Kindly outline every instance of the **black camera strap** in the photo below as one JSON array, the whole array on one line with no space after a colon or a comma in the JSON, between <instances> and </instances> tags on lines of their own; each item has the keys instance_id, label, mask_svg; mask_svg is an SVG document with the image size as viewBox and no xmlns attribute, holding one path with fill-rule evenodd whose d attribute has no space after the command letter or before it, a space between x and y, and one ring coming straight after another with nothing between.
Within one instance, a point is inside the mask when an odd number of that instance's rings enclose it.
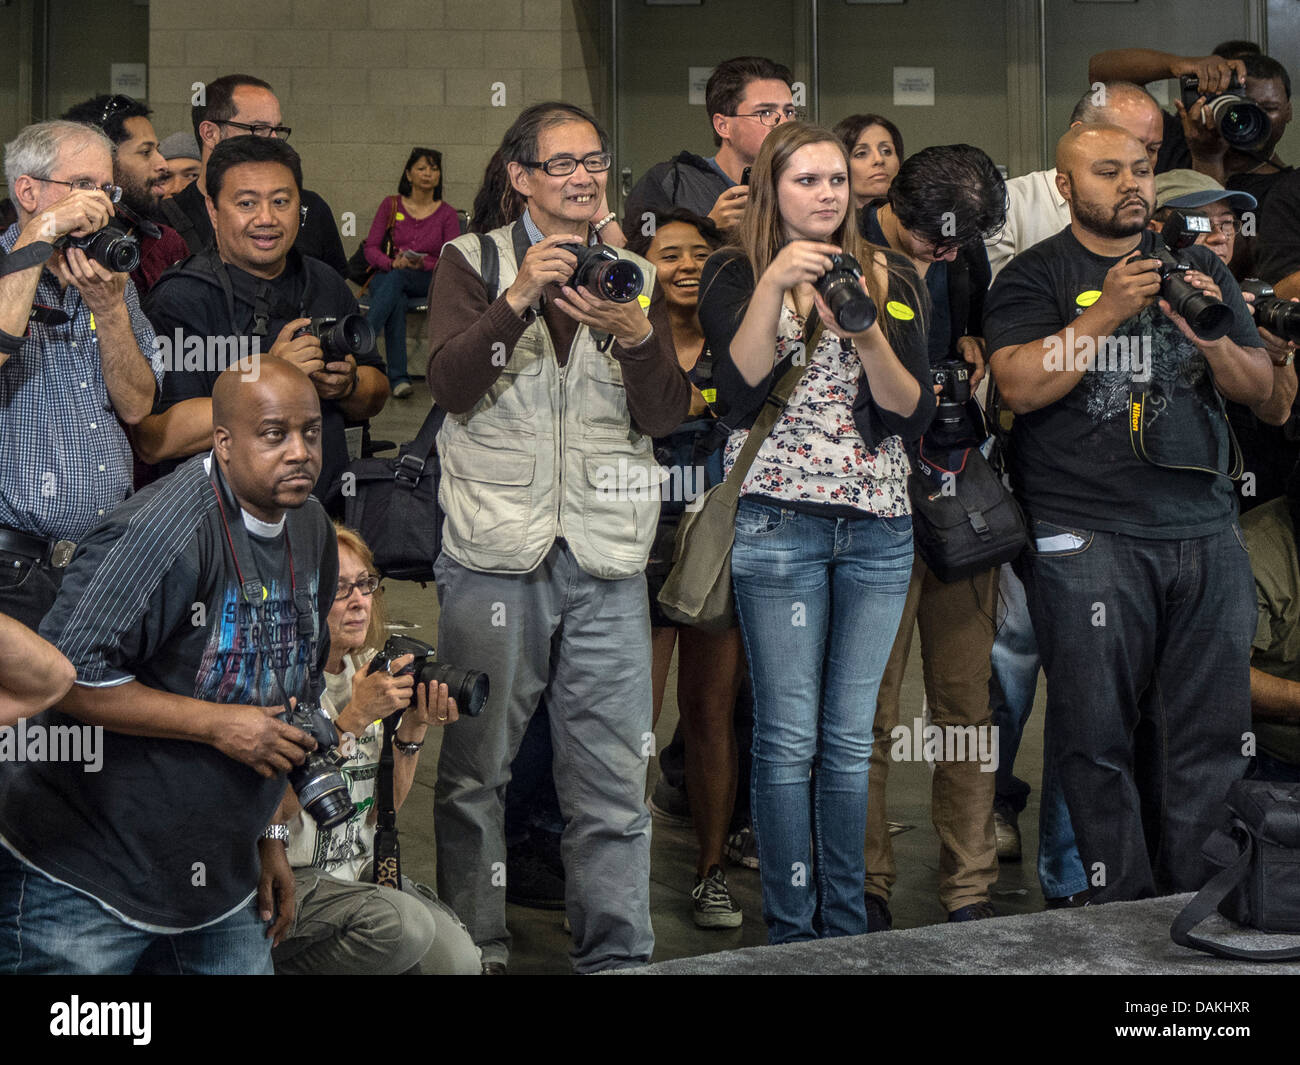
<instances>
[{"instance_id":1,"label":"black camera strap","mask_svg":"<svg viewBox=\"0 0 1300 1065\"><path fill-rule=\"evenodd\" d=\"M1132 448L1136 456L1150 464L1161 468L1206 473L1227 478L1232 481L1239 480L1244 471L1244 458L1237 438L1227 414L1222 396L1214 389L1219 414L1223 419L1227 433L1232 456L1230 469L1226 474L1223 470L1195 464L1177 464L1158 461L1151 456L1146 447L1145 434L1146 414L1149 408L1148 390L1145 386L1130 390L1129 403L1129 435Z\"/></svg>"},{"instance_id":2,"label":"black camera strap","mask_svg":"<svg viewBox=\"0 0 1300 1065\"><path fill-rule=\"evenodd\" d=\"M393 740L403 714L395 713L382 720L382 745L376 785L376 801L377 819L373 847L373 880L378 885L402 890L402 879L394 791L394 757Z\"/></svg>"},{"instance_id":3,"label":"black camera strap","mask_svg":"<svg viewBox=\"0 0 1300 1065\"><path fill-rule=\"evenodd\" d=\"M37 241L13 252L5 253L0 263L0 277L30 269L44 264L55 251L54 245L45 241Z\"/></svg>"}]
</instances>

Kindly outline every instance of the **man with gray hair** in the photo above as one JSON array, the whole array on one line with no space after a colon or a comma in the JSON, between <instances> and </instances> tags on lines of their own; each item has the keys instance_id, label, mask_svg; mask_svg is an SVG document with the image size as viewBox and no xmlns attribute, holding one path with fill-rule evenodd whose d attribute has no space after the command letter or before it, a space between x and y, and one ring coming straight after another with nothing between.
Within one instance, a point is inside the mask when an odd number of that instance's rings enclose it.
<instances>
[{"instance_id":1,"label":"man with gray hair","mask_svg":"<svg viewBox=\"0 0 1300 1065\"><path fill-rule=\"evenodd\" d=\"M135 425L151 411L162 373L154 354L154 331L140 309L137 293L127 274L111 271L78 242L106 227L122 192L113 182L113 144L100 131L80 123L55 120L26 127L5 148L5 177L19 220L0 237L0 250L5 254L0 277L0 610L35 629L52 604L75 545L131 492L132 452L122 425Z\"/></svg>"}]
</instances>

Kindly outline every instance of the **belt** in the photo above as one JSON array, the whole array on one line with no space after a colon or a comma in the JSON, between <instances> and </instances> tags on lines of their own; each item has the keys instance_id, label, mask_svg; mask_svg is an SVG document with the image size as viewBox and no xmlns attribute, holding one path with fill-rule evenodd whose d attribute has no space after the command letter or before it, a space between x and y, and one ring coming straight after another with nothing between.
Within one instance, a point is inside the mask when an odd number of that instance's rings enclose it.
<instances>
[{"instance_id":1,"label":"belt","mask_svg":"<svg viewBox=\"0 0 1300 1065\"><path fill-rule=\"evenodd\" d=\"M0 550L25 557L41 565L47 565L52 568L64 568L70 563L77 545L69 540L49 540L5 527L0 526Z\"/></svg>"}]
</instances>

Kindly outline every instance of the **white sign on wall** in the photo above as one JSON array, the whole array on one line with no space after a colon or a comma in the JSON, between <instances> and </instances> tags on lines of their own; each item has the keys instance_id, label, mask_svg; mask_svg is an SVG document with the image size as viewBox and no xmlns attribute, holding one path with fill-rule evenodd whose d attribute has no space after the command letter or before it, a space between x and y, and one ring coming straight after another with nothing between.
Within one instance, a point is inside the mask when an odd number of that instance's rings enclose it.
<instances>
[{"instance_id":1,"label":"white sign on wall","mask_svg":"<svg viewBox=\"0 0 1300 1065\"><path fill-rule=\"evenodd\" d=\"M706 88L707 82L714 68L710 67L689 67L688 72L688 102L692 105L706 105Z\"/></svg>"},{"instance_id":2,"label":"white sign on wall","mask_svg":"<svg viewBox=\"0 0 1300 1065\"><path fill-rule=\"evenodd\" d=\"M935 75L933 67L893 67L894 82L893 99L893 106L933 106L935 102Z\"/></svg>"},{"instance_id":3,"label":"white sign on wall","mask_svg":"<svg viewBox=\"0 0 1300 1065\"><path fill-rule=\"evenodd\" d=\"M112 63L110 70L110 93L126 95L138 100L144 100L147 95L147 63Z\"/></svg>"}]
</instances>

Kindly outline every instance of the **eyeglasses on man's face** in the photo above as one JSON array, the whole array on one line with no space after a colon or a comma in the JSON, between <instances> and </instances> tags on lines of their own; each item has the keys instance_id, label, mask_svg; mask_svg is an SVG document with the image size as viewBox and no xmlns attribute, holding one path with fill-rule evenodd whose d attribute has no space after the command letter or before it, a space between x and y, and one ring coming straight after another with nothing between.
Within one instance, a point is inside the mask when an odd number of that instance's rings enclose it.
<instances>
[{"instance_id":1,"label":"eyeglasses on man's face","mask_svg":"<svg viewBox=\"0 0 1300 1065\"><path fill-rule=\"evenodd\" d=\"M762 125L770 128L775 127L783 122L802 120L807 112L792 105L779 110L763 108L752 113L738 114L730 117L756 118Z\"/></svg>"},{"instance_id":2,"label":"eyeglasses on man's face","mask_svg":"<svg viewBox=\"0 0 1300 1065\"><path fill-rule=\"evenodd\" d=\"M557 156L545 161L521 161L522 166L539 169L549 176L568 176L575 172L580 161L587 173L600 173L608 170L612 164L612 154L607 152L599 152L586 156L580 160L571 156Z\"/></svg>"},{"instance_id":3,"label":"eyeglasses on man's face","mask_svg":"<svg viewBox=\"0 0 1300 1065\"><path fill-rule=\"evenodd\" d=\"M122 191L121 187L112 183L100 185L89 179L80 179L73 181L32 176L34 180L46 183L52 183L64 185L74 190L83 191L101 191L107 196L111 203L115 204L120 202Z\"/></svg>"},{"instance_id":4,"label":"eyeglasses on man's face","mask_svg":"<svg viewBox=\"0 0 1300 1065\"><path fill-rule=\"evenodd\" d=\"M341 601L350 598L354 590L359 591L363 597L370 597L376 590L380 582L378 578L372 575L368 575L350 583L340 582L337 586L335 601Z\"/></svg>"},{"instance_id":5,"label":"eyeglasses on man's face","mask_svg":"<svg viewBox=\"0 0 1300 1065\"><path fill-rule=\"evenodd\" d=\"M288 140L291 133L291 127L280 125L273 125L265 123L254 123L250 124L238 122L233 120L218 120L218 124L232 126L254 136L266 138L273 137L283 140Z\"/></svg>"}]
</instances>

